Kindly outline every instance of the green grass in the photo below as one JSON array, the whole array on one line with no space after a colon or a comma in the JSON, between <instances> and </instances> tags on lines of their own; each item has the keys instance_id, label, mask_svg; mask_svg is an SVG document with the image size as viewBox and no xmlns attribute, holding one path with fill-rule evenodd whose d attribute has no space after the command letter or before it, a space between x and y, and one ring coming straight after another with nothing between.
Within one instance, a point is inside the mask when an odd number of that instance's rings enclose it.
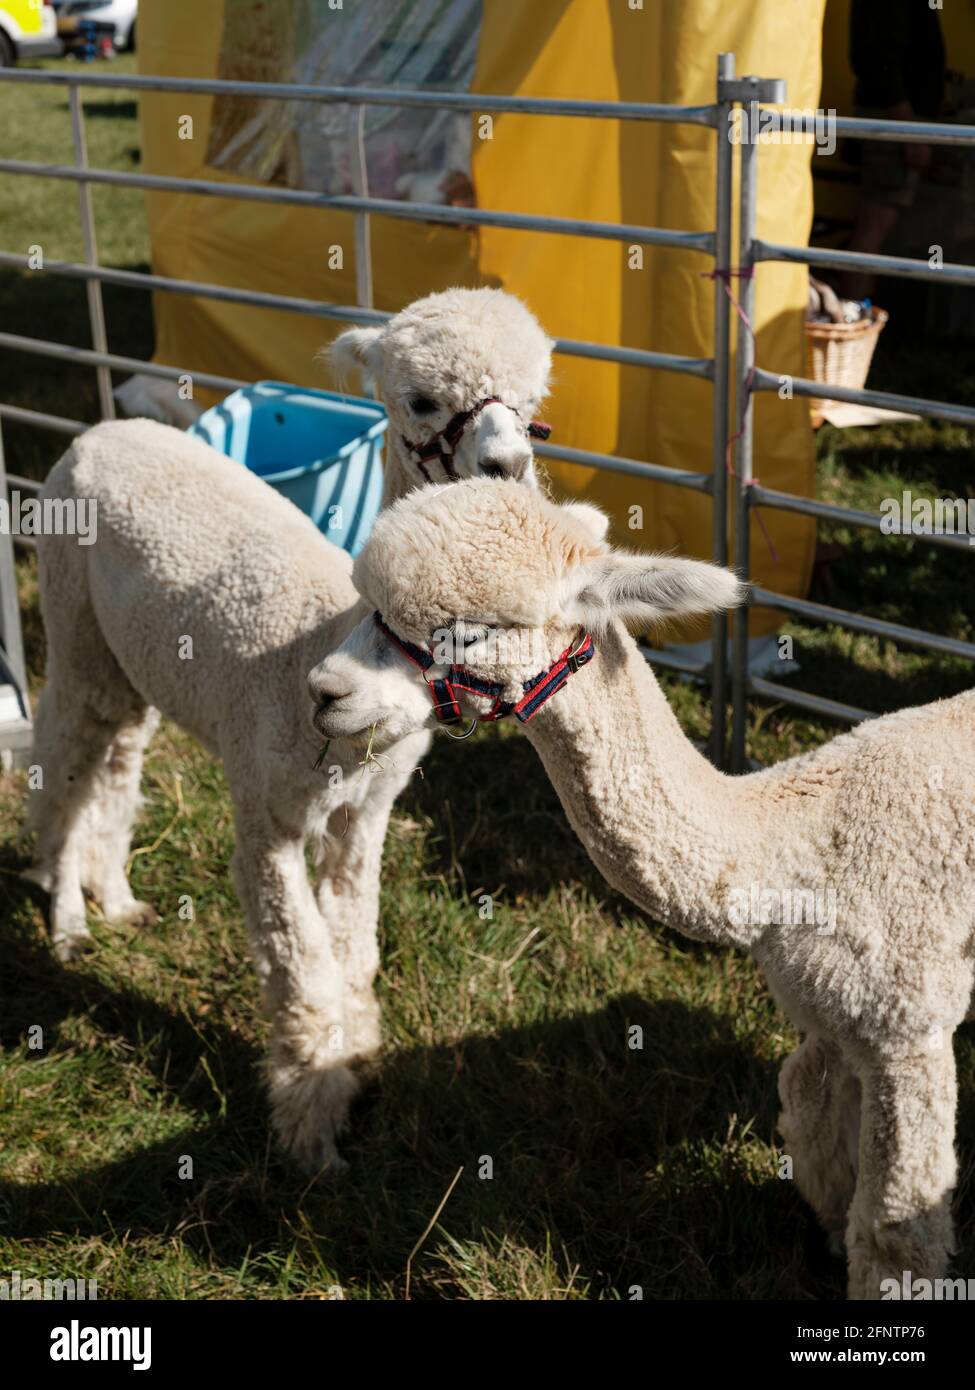
<instances>
[{"instance_id":1,"label":"green grass","mask_svg":"<svg viewBox=\"0 0 975 1390\"><path fill-rule=\"evenodd\" d=\"M49 951L41 900L20 881L23 775L7 774L0 789L0 1226L0 1274L97 1277L102 1297L403 1298L411 1253L459 1170L464 1171L410 1269L413 1298L625 1298L635 1284L650 1298L821 1298L841 1295L844 1277L791 1184L777 1179L775 1070L796 1040L749 960L689 943L643 919L607 889L577 844L527 742L501 727L458 749L441 740L400 803L389 833L383 888L381 984L387 1044L381 1075L356 1105L345 1152L353 1167L334 1183L309 1187L272 1147L259 1069L265 1035L238 908L228 882L232 819L221 769L184 734L166 726L147 759L145 811L137 830L134 889L162 913L159 926L134 932L92 921L98 949L73 968L59 965ZM851 530L823 528L822 538L840 544L822 599L970 639L975 618L967 558ZM971 448L964 430L924 424L818 435L821 495L865 507L892 491L965 492ZM969 667L867 638L791 624L803 687L882 711L968 686ZM4 248L42 242L48 255L80 258L73 188L0 180ZM0 273L0 316L8 330L88 343L84 292L80 284ZM98 411L92 373L3 353L4 400L92 420ZM61 158L69 133L63 95L0 88L0 145L19 157ZM952 353L889 338L877 363L877 383L971 402L974 387ZM970 1028L960 1036L962 1177L957 1205L960 1272L971 1271L975 1254L975 1051ZM143 267L149 258L139 195L96 189L102 259L108 264ZM755 705L749 725L749 751L769 762L828 739L835 729L782 706ZM89 118L92 163L128 168L137 157L138 132L130 102L102 99ZM148 298L132 292L106 293L112 349L147 356L153 344ZM8 466L40 477L62 450L63 439L5 424ZM32 689L41 686L44 658L31 557L19 561ZM704 736L710 712L698 689L667 682L687 733ZM194 921L176 915L182 893L193 896ZM494 896L493 919L478 916L481 894ZM631 1026L643 1028L642 1050L626 1046ZM43 1028L43 1049L27 1046L33 1026Z\"/></svg>"}]
</instances>

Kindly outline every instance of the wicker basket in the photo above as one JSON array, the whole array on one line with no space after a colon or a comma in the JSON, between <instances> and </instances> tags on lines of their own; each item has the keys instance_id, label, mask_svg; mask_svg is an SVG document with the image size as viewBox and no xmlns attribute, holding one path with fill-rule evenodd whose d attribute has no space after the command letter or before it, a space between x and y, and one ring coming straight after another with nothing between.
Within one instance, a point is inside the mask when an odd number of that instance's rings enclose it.
<instances>
[{"instance_id":1,"label":"wicker basket","mask_svg":"<svg viewBox=\"0 0 975 1390\"><path fill-rule=\"evenodd\" d=\"M888 312L873 306L869 318L850 324L805 322L809 377L818 383L860 389L864 387L879 335L888 319ZM829 398L810 398L810 408L814 426L822 423L822 410L829 402Z\"/></svg>"}]
</instances>

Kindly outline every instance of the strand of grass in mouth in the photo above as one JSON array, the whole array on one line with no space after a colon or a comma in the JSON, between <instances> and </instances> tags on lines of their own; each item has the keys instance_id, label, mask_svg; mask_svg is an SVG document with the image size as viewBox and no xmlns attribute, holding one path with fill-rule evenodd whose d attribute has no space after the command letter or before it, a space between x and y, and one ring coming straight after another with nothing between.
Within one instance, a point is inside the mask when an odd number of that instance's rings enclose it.
<instances>
[{"instance_id":1,"label":"strand of grass in mouth","mask_svg":"<svg viewBox=\"0 0 975 1390\"><path fill-rule=\"evenodd\" d=\"M371 725L367 746L364 757L359 764L364 773L367 766L372 766L379 771L386 771L381 758L372 752L374 739L378 725L378 720ZM313 765L314 770L320 770L330 748L331 740L326 740L318 754Z\"/></svg>"},{"instance_id":2,"label":"strand of grass in mouth","mask_svg":"<svg viewBox=\"0 0 975 1390\"><path fill-rule=\"evenodd\" d=\"M367 767L371 765L375 771L386 772L382 759L372 751L374 740L379 721L375 721L370 728L369 737L364 757L360 763L364 774Z\"/></svg>"},{"instance_id":3,"label":"strand of grass in mouth","mask_svg":"<svg viewBox=\"0 0 975 1390\"><path fill-rule=\"evenodd\" d=\"M377 720L371 727L365 754L359 765L363 770L364 775L366 767L371 766L376 770L382 772L386 771L384 764L379 755L373 753L372 748L378 724ZM327 740L322 746L313 765L313 769L317 771L321 769L330 747L331 740ZM418 766L412 770L423 776L422 768Z\"/></svg>"}]
</instances>

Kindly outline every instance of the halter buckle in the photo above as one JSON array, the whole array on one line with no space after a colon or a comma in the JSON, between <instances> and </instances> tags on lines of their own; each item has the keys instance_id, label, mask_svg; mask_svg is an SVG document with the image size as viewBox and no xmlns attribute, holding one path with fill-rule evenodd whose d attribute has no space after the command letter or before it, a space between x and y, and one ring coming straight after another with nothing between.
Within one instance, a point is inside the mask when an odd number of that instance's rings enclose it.
<instances>
[{"instance_id":1,"label":"halter buckle","mask_svg":"<svg viewBox=\"0 0 975 1390\"><path fill-rule=\"evenodd\" d=\"M583 666L591 660L594 654L594 647L590 644L586 649L580 652L572 654L566 658L566 665L570 671L574 674Z\"/></svg>"}]
</instances>

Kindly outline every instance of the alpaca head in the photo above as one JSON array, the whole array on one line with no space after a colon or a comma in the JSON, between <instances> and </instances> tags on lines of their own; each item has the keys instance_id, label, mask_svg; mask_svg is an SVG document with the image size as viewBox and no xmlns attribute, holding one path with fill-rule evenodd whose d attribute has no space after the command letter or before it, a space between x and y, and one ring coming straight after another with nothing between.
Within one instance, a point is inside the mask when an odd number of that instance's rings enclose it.
<instances>
[{"instance_id":1,"label":"alpaca head","mask_svg":"<svg viewBox=\"0 0 975 1390\"><path fill-rule=\"evenodd\" d=\"M533 456L527 429L549 387L552 345L533 315L518 299L498 289L451 289L415 301L381 327L354 328L339 335L328 354L340 379L357 370L379 390L390 419L390 445L413 485L486 475L533 481ZM442 434L453 423L458 436L453 443ZM419 457L428 445L432 456Z\"/></svg>"},{"instance_id":2,"label":"alpaca head","mask_svg":"<svg viewBox=\"0 0 975 1390\"><path fill-rule=\"evenodd\" d=\"M367 545L355 561L354 580L362 596L383 619L385 629L370 615L343 644L308 675L315 728L327 738L373 737L373 747L382 747L422 727L436 727L430 682L457 665L516 704L527 684L577 645L587 631L595 638L616 618L647 626L674 615L709 612L739 603L742 587L733 573L699 561L613 550L606 542L607 518L588 503L554 504L538 492L511 481L483 479L417 489L380 515ZM457 690L460 709L465 718L485 717L493 707L495 695ZM408 654L411 647L434 661L424 672Z\"/></svg>"}]
</instances>

